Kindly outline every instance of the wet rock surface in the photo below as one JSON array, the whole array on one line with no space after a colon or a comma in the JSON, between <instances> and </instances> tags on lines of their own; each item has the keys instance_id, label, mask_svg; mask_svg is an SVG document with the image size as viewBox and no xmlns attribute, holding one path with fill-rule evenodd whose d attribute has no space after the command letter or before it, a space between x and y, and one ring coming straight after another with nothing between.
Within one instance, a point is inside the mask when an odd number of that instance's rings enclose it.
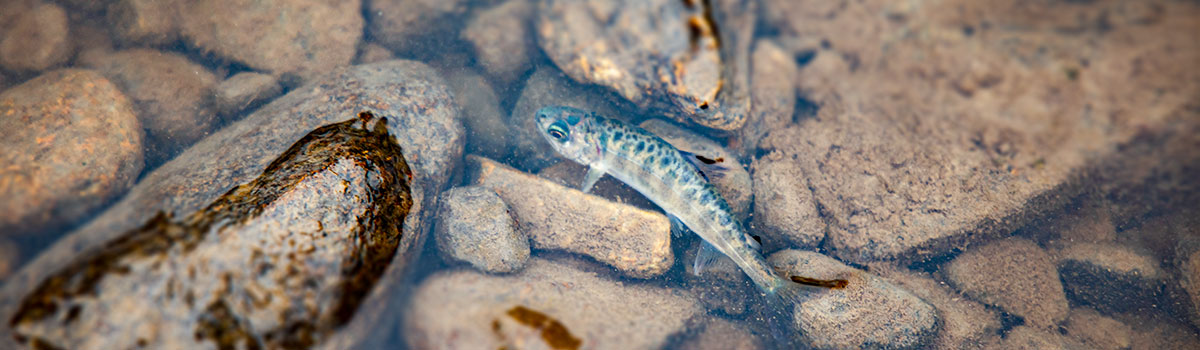
<instances>
[{"instance_id":1,"label":"wet rock surface","mask_svg":"<svg viewBox=\"0 0 1200 350\"><path fill-rule=\"evenodd\" d=\"M715 9L713 3L665 0L645 1L569 1L551 0L541 2L535 24L540 46L561 70L576 80L605 86L652 114L665 114L683 122L693 121L706 127L723 130L734 130L743 126L749 107L749 43L757 8L750 3L718 2Z\"/></svg>"},{"instance_id":2,"label":"wet rock surface","mask_svg":"<svg viewBox=\"0 0 1200 350\"><path fill-rule=\"evenodd\" d=\"M1069 297L1078 303L1109 312L1130 311L1152 307L1159 302L1167 273L1159 265L1158 260L1147 252L1114 243L1082 243L1069 246L1061 251L1058 269Z\"/></svg>"},{"instance_id":3,"label":"wet rock surface","mask_svg":"<svg viewBox=\"0 0 1200 350\"><path fill-rule=\"evenodd\" d=\"M219 79L204 67L178 54L148 49L130 49L102 56L84 64L101 72L129 96L134 103L135 109L146 135L146 163L155 166L174 156L214 130L218 121L210 99Z\"/></svg>"},{"instance_id":4,"label":"wet rock surface","mask_svg":"<svg viewBox=\"0 0 1200 350\"><path fill-rule=\"evenodd\" d=\"M485 158L468 155L466 169L469 183L494 190L507 204L518 222L519 229L528 235L534 248L541 250L561 250L585 255L616 268L631 277L646 278L657 276L669 269L674 260L671 248L670 223L664 215L586 194L576 189L565 187L545 179L519 171Z\"/></svg>"},{"instance_id":5,"label":"wet rock surface","mask_svg":"<svg viewBox=\"0 0 1200 350\"><path fill-rule=\"evenodd\" d=\"M537 170L552 164L560 159L557 154L539 133L536 127L534 112L543 107L553 105L562 105L595 112L610 118L628 120L628 116L616 113L617 109L611 101L591 90L574 83L560 72L551 67L540 67L527 79L518 99L514 105L508 120L511 134L512 150L506 160L519 168L529 170Z\"/></svg>"},{"instance_id":6,"label":"wet rock surface","mask_svg":"<svg viewBox=\"0 0 1200 350\"><path fill-rule=\"evenodd\" d=\"M752 165L755 211L752 220L755 230L759 232L769 241L780 241L796 247L814 247L825 238L827 228L817 209L817 204L804 177L804 169L787 156L779 153L771 153L754 161Z\"/></svg>"},{"instance_id":7,"label":"wet rock surface","mask_svg":"<svg viewBox=\"0 0 1200 350\"><path fill-rule=\"evenodd\" d=\"M1185 150L1191 139L1176 130L1192 130L1197 109L1188 101L1200 91L1200 85L1178 82L1197 73L1182 63L1200 57L1195 41L1173 33L1196 29L1196 5L1165 1L1148 6L1165 10L1142 20L1099 21L1107 11L1122 12L1117 1L1084 5L1053 2L1028 6L1088 23L1108 23L1100 27L1085 26L1069 31L1027 30L1028 10L1006 3L951 2L900 4L883 0L841 4L805 1L766 1L764 11L792 51L813 53L812 61L802 68L798 79L803 96L820 106L816 118L802 120L794 127L770 134L762 143L765 148L797 156L830 225L829 242L835 256L853 262L940 256L963 244L1009 233L1072 197L1093 180L1101 180L1113 171L1148 181L1152 172L1185 184L1178 175L1191 167L1157 156L1136 158L1153 164L1128 163L1123 149L1177 150L1178 158L1193 159ZM1157 67L1151 75L1133 67Z\"/></svg>"},{"instance_id":8,"label":"wet rock surface","mask_svg":"<svg viewBox=\"0 0 1200 350\"><path fill-rule=\"evenodd\" d=\"M997 312L963 296L945 284L934 279L926 274L887 265L870 265L871 272L879 275L887 280L919 297L933 306L941 319L940 328L930 345L934 349L976 349L982 346L983 342L1001 329L1001 321Z\"/></svg>"},{"instance_id":9,"label":"wet rock surface","mask_svg":"<svg viewBox=\"0 0 1200 350\"><path fill-rule=\"evenodd\" d=\"M191 348L196 347L309 348L320 343L350 319L387 268L405 235L401 228L413 203L407 182L412 175L394 138L387 131L386 122L368 115L313 130L277 158L255 180L235 188L203 209L176 221L163 213L87 254L81 255L42 281L22 300L15 312L5 313L12 339L31 347L70 348Z\"/></svg>"},{"instance_id":10,"label":"wet rock surface","mask_svg":"<svg viewBox=\"0 0 1200 350\"><path fill-rule=\"evenodd\" d=\"M530 242L525 233L516 229L516 223L510 213L508 207L496 193L490 189L477 186L455 187L442 193L437 217L438 221L435 233L439 250L446 257L452 260L463 261L482 271L493 272L510 272L518 270L524 266L530 255Z\"/></svg>"},{"instance_id":11,"label":"wet rock surface","mask_svg":"<svg viewBox=\"0 0 1200 350\"><path fill-rule=\"evenodd\" d=\"M7 136L0 140L0 213L0 232L7 234L36 234L53 235L87 217L129 188L143 167L142 129L130 101L115 85L98 73L88 70L66 69L49 72L0 93L0 132Z\"/></svg>"},{"instance_id":12,"label":"wet rock surface","mask_svg":"<svg viewBox=\"0 0 1200 350\"><path fill-rule=\"evenodd\" d=\"M666 345L667 338L692 324L703 312L692 296L677 290L643 284L619 282L594 271L603 268L582 262L532 258L524 270L514 275L496 276L469 270L452 270L441 272L425 280L417 288L405 312L404 328L409 347L437 349L459 348L464 349L526 348L574 349L656 349Z\"/></svg>"},{"instance_id":13,"label":"wet rock surface","mask_svg":"<svg viewBox=\"0 0 1200 350\"><path fill-rule=\"evenodd\" d=\"M31 8L23 12L14 11L17 17L0 40L0 66L13 71L40 71L65 63L73 53L70 39L68 35L70 31L67 14L62 8L54 4L44 3Z\"/></svg>"},{"instance_id":14,"label":"wet rock surface","mask_svg":"<svg viewBox=\"0 0 1200 350\"><path fill-rule=\"evenodd\" d=\"M234 75L219 83L213 90L213 106L218 113L227 118L231 118L242 112L254 109L276 97L282 92L282 88L275 77L270 75L250 72L242 72Z\"/></svg>"},{"instance_id":15,"label":"wet rock surface","mask_svg":"<svg viewBox=\"0 0 1200 350\"><path fill-rule=\"evenodd\" d=\"M1011 314L1022 317L1027 325L1034 328L1051 329L1067 318L1068 302L1053 258L1034 242L1020 238L1010 238L972 249L960 255L943 267L946 278L955 288L974 299L999 308Z\"/></svg>"},{"instance_id":16,"label":"wet rock surface","mask_svg":"<svg viewBox=\"0 0 1200 350\"><path fill-rule=\"evenodd\" d=\"M204 207L233 187L250 181L264 170L272 160L308 132L322 125L339 121L365 110L388 120L388 129L402 148L413 174L410 186L414 203L402 230L411 233L397 247L396 257L378 284L382 287L368 295L365 304L386 305L388 296L404 284L398 283L412 258L411 249L420 243L427 229L424 208L436 207L436 196L461 158L464 132L457 119L458 111L452 96L436 72L424 64L410 61L390 61L341 69L297 89L207 137L174 159L148 174L119 202L84 226L57 242L11 277L0 291L0 305L8 305L54 271L64 266L81 252L92 249L149 220L155 212L145 208L154 208L183 217ZM395 313L382 306L363 310L342 329L324 342L329 349L345 348L367 340L382 316Z\"/></svg>"},{"instance_id":17,"label":"wet rock surface","mask_svg":"<svg viewBox=\"0 0 1200 350\"><path fill-rule=\"evenodd\" d=\"M474 14L462 31L461 36L473 45L478 62L495 81L510 82L526 72L530 67L530 59L534 44L529 21L536 7L531 0L507 0L497 6L480 11Z\"/></svg>"},{"instance_id":18,"label":"wet rock surface","mask_svg":"<svg viewBox=\"0 0 1200 350\"><path fill-rule=\"evenodd\" d=\"M858 349L869 348L890 349L913 348L928 343L935 334L939 318L933 306L907 291L879 277L845 265L835 259L813 252L793 250L784 250L771 254L767 261L779 272L791 275L822 279L843 278L849 282L845 288L814 293L794 307L794 325L806 343L816 348L827 349Z\"/></svg>"},{"instance_id":19,"label":"wet rock surface","mask_svg":"<svg viewBox=\"0 0 1200 350\"><path fill-rule=\"evenodd\" d=\"M326 73L338 67L348 65L354 57L358 42L362 36L364 24L361 1L328 1L318 0L284 1L228 0L181 1L180 30L186 42L256 69L277 74L294 74L304 81ZM236 16L227 15L229 9L238 9Z\"/></svg>"},{"instance_id":20,"label":"wet rock surface","mask_svg":"<svg viewBox=\"0 0 1200 350\"><path fill-rule=\"evenodd\" d=\"M708 174L709 182L713 184L728 203L736 217L744 219L748 217L753 193L750 174L735 155L716 142L707 138L660 119L651 119L641 123L639 126L662 138L680 150L702 156L714 161L714 165L725 169L718 174Z\"/></svg>"}]
</instances>

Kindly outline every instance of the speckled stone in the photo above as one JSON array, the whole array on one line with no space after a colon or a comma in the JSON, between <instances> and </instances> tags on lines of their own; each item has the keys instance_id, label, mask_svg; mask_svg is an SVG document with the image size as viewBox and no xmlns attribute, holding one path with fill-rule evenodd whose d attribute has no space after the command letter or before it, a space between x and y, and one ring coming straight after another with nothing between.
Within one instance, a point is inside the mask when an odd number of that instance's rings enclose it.
<instances>
[{"instance_id":1,"label":"speckled stone","mask_svg":"<svg viewBox=\"0 0 1200 350\"><path fill-rule=\"evenodd\" d=\"M1065 333L1090 349L1101 350L1109 350L1130 349L1133 344L1132 336L1133 330L1127 325L1117 320L1105 316L1092 309L1086 308L1073 308L1064 326Z\"/></svg>"},{"instance_id":2,"label":"speckled stone","mask_svg":"<svg viewBox=\"0 0 1200 350\"><path fill-rule=\"evenodd\" d=\"M1000 331L1002 327L999 313L980 303L965 297L950 288L943 282L937 281L927 274L887 264L881 263L870 265L870 271L882 277L928 302L936 309L942 321L939 329L930 346L934 349L978 349L988 337Z\"/></svg>"},{"instance_id":3,"label":"speckled stone","mask_svg":"<svg viewBox=\"0 0 1200 350\"><path fill-rule=\"evenodd\" d=\"M804 176L803 168L786 155L779 153L770 153L752 162L752 173L754 193L754 204L753 229L758 232L768 241L780 241L791 247L814 247L825 238L827 225L817 210L817 204Z\"/></svg>"},{"instance_id":4,"label":"speckled stone","mask_svg":"<svg viewBox=\"0 0 1200 350\"><path fill-rule=\"evenodd\" d=\"M487 188L476 186L454 187L442 193L437 217L438 221L435 233L439 250L447 259L466 262L478 269L489 272L510 272L518 270L524 266L530 255L530 245L528 237L521 231L516 230L515 223L507 206L495 192Z\"/></svg>"},{"instance_id":5,"label":"speckled stone","mask_svg":"<svg viewBox=\"0 0 1200 350\"><path fill-rule=\"evenodd\" d=\"M143 133L132 103L114 84L93 70L66 69L48 72L0 93L0 132L7 136L0 139L0 205L0 232L7 234L35 234L52 236L87 217L124 192L132 185L143 166Z\"/></svg>"},{"instance_id":6,"label":"speckled stone","mask_svg":"<svg viewBox=\"0 0 1200 350\"><path fill-rule=\"evenodd\" d=\"M237 114L252 110L280 95L282 88L275 77L267 74L248 72L243 72L234 75L221 82L214 88L213 99L214 107L218 113L228 119L233 119Z\"/></svg>"}]
</instances>

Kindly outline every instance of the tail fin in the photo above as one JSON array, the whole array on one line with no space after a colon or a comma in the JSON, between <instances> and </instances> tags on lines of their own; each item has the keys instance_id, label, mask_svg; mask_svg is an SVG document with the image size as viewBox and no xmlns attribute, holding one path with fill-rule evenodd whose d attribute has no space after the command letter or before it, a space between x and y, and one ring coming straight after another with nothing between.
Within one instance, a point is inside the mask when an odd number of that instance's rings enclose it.
<instances>
[{"instance_id":1,"label":"tail fin","mask_svg":"<svg viewBox=\"0 0 1200 350\"><path fill-rule=\"evenodd\" d=\"M797 342L800 332L794 319L795 307L807 299L820 293L835 289L840 289L846 287L847 281L842 279L832 280L821 280L795 276L791 276L790 279L778 278L774 289L768 292L766 296L766 310L767 324L771 329L771 333L779 348L798 348Z\"/></svg>"}]
</instances>

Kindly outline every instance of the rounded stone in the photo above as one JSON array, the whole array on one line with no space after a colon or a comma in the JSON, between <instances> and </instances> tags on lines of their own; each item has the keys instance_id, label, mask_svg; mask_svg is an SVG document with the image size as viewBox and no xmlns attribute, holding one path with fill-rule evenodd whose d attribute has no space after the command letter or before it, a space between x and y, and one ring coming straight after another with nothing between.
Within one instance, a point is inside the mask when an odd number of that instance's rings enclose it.
<instances>
[{"instance_id":1,"label":"rounded stone","mask_svg":"<svg viewBox=\"0 0 1200 350\"><path fill-rule=\"evenodd\" d=\"M515 228L515 222L510 213L508 207L494 191L480 186L466 186L453 188L442 193L438 213L438 221L435 233L439 249L444 256L452 260L464 261L481 270L491 272L510 272L518 270L524 266L530 255L530 244L527 236Z\"/></svg>"},{"instance_id":2,"label":"rounded stone","mask_svg":"<svg viewBox=\"0 0 1200 350\"><path fill-rule=\"evenodd\" d=\"M242 72L228 78L217 85L213 96L215 108L220 114L229 118L246 111L251 110L276 97L282 92L282 88L274 76L266 74L250 72Z\"/></svg>"},{"instance_id":3,"label":"rounded stone","mask_svg":"<svg viewBox=\"0 0 1200 350\"><path fill-rule=\"evenodd\" d=\"M6 135L0 141L0 194L0 233L51 233L68 227L85 218L130 187L143 167L142 150L142 130L130 102L115 85L96 72L88 70L68 69L49 72L0 93L0 134Z\"/></svg>"},{"instance_id":4,"label":"rounded stone","mask_svg":"<svg viewBox=\"0 0 1200 350\"><path fill-rule=\"evenodd\" d=\"M69 26L66 12L61 7L51 4L43 4L29 10L19 17L8 31L4 32L4 37L0 42L0 66L15 71L40 71L64 63L70 58L72 49L69 34Z\"/></svg>"},{"instance_id":5,"label":"rounded stone","mask_svg":"<svg viewBox=\"0 0 1200 350\"><path fill-rule=\"evenodd\" d=\"M794 250L782 250L771 255L767 260L777 271L791 275L822 279L842 278L848 281L847 286L841 289L823 291L812 294L794 306L794 323L797 330L809 345L821 349L897 349L918 347L931 341L937 330L939 318L934 307L920 298L882 278L848 266L830 257L813 252Z\"/></svg>"},{"instance_id":6,"label":"rounded stone","mask_svg":"<svg viewBox=\"0 0 1200 350\"><path fill-rule=\"evenodd\" d=\"M804 177L803 169L785 155L780 153L771 153L754 161L752 168L755 213L753 217L754 226L769 240L781 240L797 247L814 247L825 238L825 223L817 210L817 204Z\"/></svg>"},{"instance_id":7,"label":"rounded stone","mask_svg":"<svg viewBox=\"0 0 1200 350\"><path fill-rule=\"evenodd\" d=\"M490 76L499 81L508 82L513 81L530 68L529 52L533 45L529 25L529 18L533 15L534 6L527 0L509 0L497 6L475 13L461 33L462 38L471 42L480 64Z\"/></svg>"},{"instance_id":8,"label":"rounded stone","mask_svg":"<svg viewBox=\"0 0 1200 350\"><path fill-rule=\"evenodd\" d=\"M174 156L211 132L217 124L217 119L211 105L211 97L218 80L208 69L178 54L150 49L129 49L98 57L88 65L98 70L116 84L134 101L139 120L146 132L147 150L147 163L154 166Z\"/></svg>"},{"instance_id":9,"label":"rounded stone","mask_svg":"<svg viewBox=\"0 0 1200 350\"><path fill-rule=\"evenodd\" d=\"M1010 238L991 243L968 251L957 257L944 267L944 272L949 281L960 291L977 300L1000 308L1011 314L1024 318L1026 324L1041 329L1051 329L1067 318L1068 302L1053 258L1043 249L1033 242L1023 238Z\"/></svg>"}]
</instances>

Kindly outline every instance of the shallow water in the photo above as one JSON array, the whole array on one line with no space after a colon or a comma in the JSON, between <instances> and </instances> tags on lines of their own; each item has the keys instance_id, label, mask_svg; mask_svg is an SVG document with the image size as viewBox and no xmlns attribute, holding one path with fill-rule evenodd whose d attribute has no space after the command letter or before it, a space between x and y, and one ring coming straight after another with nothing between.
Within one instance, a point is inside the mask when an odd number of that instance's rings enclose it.
<instances>
[{"instance_id":1,"label":"shallow water","mask_svg":"<svg viewBox=\"0 0 1200 350\"><path fill-rule=\"evenodd\" d=\"M414 209L402 226L408 238L356 315L317 338L315 348L667 348L671 349L846 348L1008 348L1179 349L1200 347L1200 224L1193 214L1200 199L1200 75L1190 65L1200 59L1200 5L1187 1L998 2L982 4L966 1L864 2L754 1L481 0L426 4L415 0L328 4L306 1L109 2L105 4L11 0L0 7L0 130L14 137L0 143L0 237L0 313L4 318L43 278L139 226L161 209L180 219L261 173L268 162L317 126L355 118L359 110L382 115L413 169ZM533 126L533 111L550 104L578 107L653 131L679 148L721 162L730 170L712 181L779 272L817 278L846 278L845 289L813 292L792 311L763 296L729 259L716 260L697 276L692 263L701 241L696 235L672 236L662 209L608 175L587 196L577 190L585 170L557 155ZM320 205L305 209L321 224ZM19 333L6 319L4 337Z\"/></svg>"}]
</instances>

